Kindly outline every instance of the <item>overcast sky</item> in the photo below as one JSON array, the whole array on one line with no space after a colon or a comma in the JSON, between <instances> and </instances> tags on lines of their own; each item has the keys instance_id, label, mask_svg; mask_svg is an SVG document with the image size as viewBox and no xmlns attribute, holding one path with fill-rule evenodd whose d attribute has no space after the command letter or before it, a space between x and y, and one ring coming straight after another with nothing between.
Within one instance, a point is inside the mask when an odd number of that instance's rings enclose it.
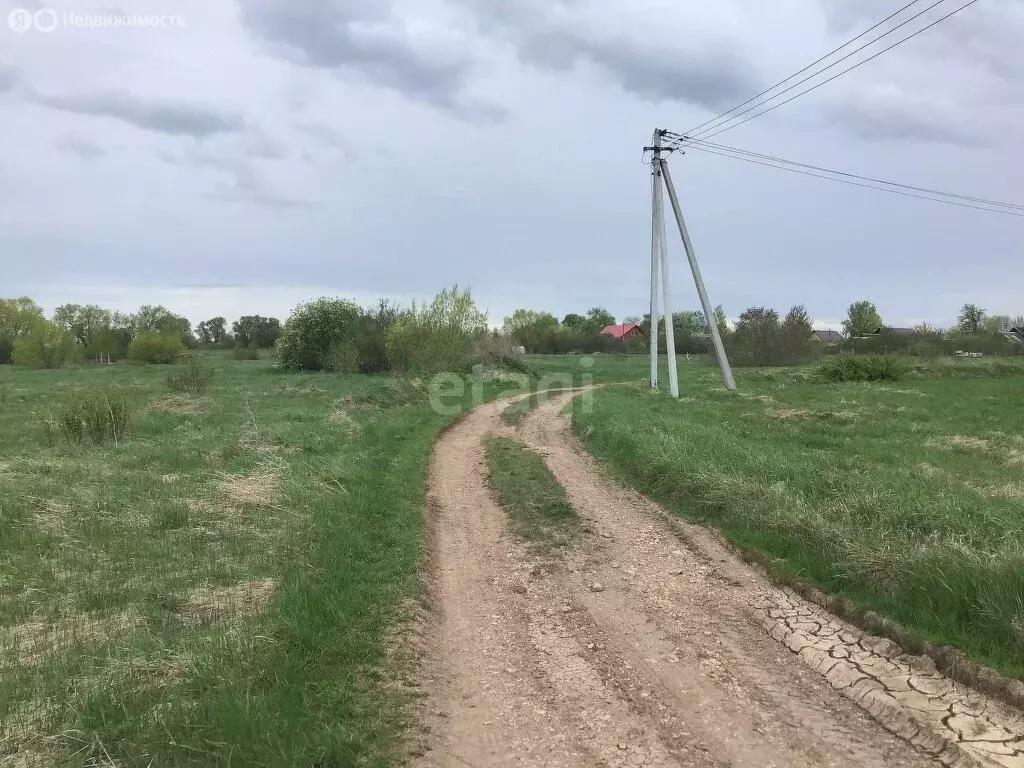
<instances>
[{"instance_id":1,"label":"overcast sky","mask_svg":"<svg viewBox=\"0 0 1024 768\"><path fill-rule=\"evenodd\" d=\"M162 302L193 319L256 313L285 317L297 301L318 296L422 298L451 283L469 286L496 323L518 306L564 313L603 304L619 317L645 312L649 292L650 178L640 154L656 125L683 132L759 92L890 13L902 0L395 0L140 0L121 2L0 2L0 296L28 294L51 310L65 300L127 309ZM1024 220L851 188L692 151L670 160L711 297L734 317L747 306L805 304L821 326L837 325L852 299L872 299L890 324L953 323L961 304L974 301L994 312L1024 313ZM820 165L983 197L1024 203L1024 0L981 0L955 17L817 91L716 139L735 146ZM84 28L68 24L66 14L174 14L178 19L160 28ZM673 295L677 310L699 306L681 249L672 238ZM14 6L57 11L57 29L14 32L5 21ZM927 15L930 20L962 3L954 0Z\"/></svg>"}]
</instances>

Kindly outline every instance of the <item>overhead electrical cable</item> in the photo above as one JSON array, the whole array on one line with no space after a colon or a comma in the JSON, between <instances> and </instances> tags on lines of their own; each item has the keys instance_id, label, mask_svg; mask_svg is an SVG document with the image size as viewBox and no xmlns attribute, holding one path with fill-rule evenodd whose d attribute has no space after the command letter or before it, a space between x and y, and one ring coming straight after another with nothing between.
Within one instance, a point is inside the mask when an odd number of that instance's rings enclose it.
<instances>
[{"instance_id":1,"label":"overhead electrical cable","mask_svg":"<svg viewBox=\"0 0 1024 768\"><path fill-rule=\"evenodd\" d=\"M911 1L881 21L857 35L805 67L747 100L727 111L691 129L687 133L692 134L714 123L767 94L817 65L881 26L920 1L921 0L911 0Z\"/></svg>"},{"instance_id":2,"label":"overhead electrical cable","mask_svg":"<svg viewBox=\"0 0 1024 768\"><path fill-rule=\"evenodd\" d=\"M825 169L826 173L818 173L800 168L785 162L766 161L731 152L721 151L697 144L688 144L687 147L698 151L798 174L892 194L994 213L1012 216L1024 217L1024 210L1015 210L1020 207L1013 204L996 203L996 205L1013 206L1009 208L991 207L958 201L946 196L934 196L909 192L889 186L852 180L827 174L834 173Z\"/></svg>"},{"instance_id":3,"label":"overhead electrical cable","mask_svg":"<svg viewBox=\"0 0 1024 768\"><path fill-rule=\"evenodd\" d=\"M685 138L697 138L708 139L740 126L791 102L798 98L811 92L854 70L933 27L979 1L970 0L967 3L944 15L920 29L847 68L781 102L776 103L738 122L731 122L746 113L759 107L765 106L776 98L820 74L871 44L869 43L815 74L798 82L776 95L739 113L709 132L703 131L694 136L687 134ZM940 0L911 19L915 18L946 0Z\"/></svg>"},{"instance_id":4,"label":"overhead electrical cable","mask_svg":"<svg viewBox=\"0 0 1024 768\"><path fill-rule=\"evenodd\" d=\"M934 195L991 206L1005 208L1024 212L1024 204L1010 203L918 186L837 170L760 153L704 140L696 140L686 143L686 147L697 149L709 147L718 151L733 153L805 169L817 171L838 176ZM678 136L670 131L665 135Z\"/></svg>"}]
</instances>

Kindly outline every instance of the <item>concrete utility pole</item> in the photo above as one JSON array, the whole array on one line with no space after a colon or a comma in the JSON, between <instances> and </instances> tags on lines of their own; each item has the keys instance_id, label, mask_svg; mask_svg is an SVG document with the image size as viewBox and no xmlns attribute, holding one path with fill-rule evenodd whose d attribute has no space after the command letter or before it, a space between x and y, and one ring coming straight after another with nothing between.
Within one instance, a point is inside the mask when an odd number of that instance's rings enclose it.
<instances>
[{"instance_id":1,"label":"concrete utility pole","mask_svg":"<svg viewBox=\"0 0 1024 768\"><path fill-rule=\"evenodd\" d=\"M652 228L651 251L650 312L650 382L652 390L658 388L659 359L658 354L659 335L658 330L660 309L659 305L658 292L660 284L660 241L662 234L659 230L659 225L656 214L658 193L661 182L660 177L660 149L661 137L659 133L655 132L653 143L654 149L653 161L651 165L652 193Z\"/></svg>"},{"instance_id":2,"label":"concrete utility pole","mask_svg":"<svg viewBox=\"0 0 1024 768\"><path fill-rule=\"evenodd\" d=\"M672 322L672 307L667 254L667 239L664 218L664 207L662 173L663 164L660 158L662 134L656 130L652 149L654 157L652 164L652 257L651 304L652 308L651 329L651 374L652 388L657 386L658 351L657 347L659 319L657 306L658 298L658 285L660 281L666 322L666 346L670 395L675 398L679 398L678 373L674 340L674 328Z\"/></svg>"},{"instance_id":3,"label":"concrete utility pole","mask_svg":"<svg viewBox=\"0 0 1024 768\"><path fill-rule=\"evenodd\" d=\"M678 399L679 395L678 372L674 334L673 309L671 298L670 281L667 248L667 238L665 230L663 188L659 182L657 193L657 210L659 233L660 267L666 330L666 340L669 383L669 390L672 397ZM662 173L666 167L664 161L658 161Z\"/></svg>"},{"instance_id":4,"label":"concrete utility pole","mask_svg":"<svg viewBox=\"0 0 1024 768\"><path fill-rule=\"evenodd\" d=\"M719 363L726 389L735 390L736 386L724 346L714 316L714 311L701 275L694 248L689 236L676 192L667 163L661 158L663 132L656 129L652 147L646 148L653 152L652 169L652 298L652 339L651 343L652 387L657 387L657 297L656 284L661 280L666 318L666 337L669 359L670 392L675 399L679 397L667 255L667 238L665 233L662 179L667 190L709 329L717 359ZM659 259L655 259L654 250L658 250Z\"/></svg>"}]
</instances>

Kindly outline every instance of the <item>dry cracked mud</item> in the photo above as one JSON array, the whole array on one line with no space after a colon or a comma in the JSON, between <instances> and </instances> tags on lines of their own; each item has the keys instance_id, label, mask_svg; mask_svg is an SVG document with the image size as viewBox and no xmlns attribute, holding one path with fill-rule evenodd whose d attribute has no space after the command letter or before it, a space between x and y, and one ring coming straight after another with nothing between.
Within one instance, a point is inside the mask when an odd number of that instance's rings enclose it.
<instances>
[{"instance_id":1,"label":"dry cracked mud","mask_svg":"<svg viewBox=\"0 0 1024 768\"><path fill-rule=\"evenodd\" d=\"M419 766L1024 766L1024 715L942 676L927 659L905 656L890 642L868 636L790 591L778 588L731 553L714 531L670 517L648 499L614 485L576 443L561 412L573 394L562 394L542 404L524 423L516 436L542 455L583 520L586 534L578 549L558 562L536 559L507 528L505 516L487 488L484 444L487 436L513 433L498 418L507 401L479 407L440 439L432 457L428 515L430 599L433 607L424 672L424 734Z\"/></svg>"}]
</instances>

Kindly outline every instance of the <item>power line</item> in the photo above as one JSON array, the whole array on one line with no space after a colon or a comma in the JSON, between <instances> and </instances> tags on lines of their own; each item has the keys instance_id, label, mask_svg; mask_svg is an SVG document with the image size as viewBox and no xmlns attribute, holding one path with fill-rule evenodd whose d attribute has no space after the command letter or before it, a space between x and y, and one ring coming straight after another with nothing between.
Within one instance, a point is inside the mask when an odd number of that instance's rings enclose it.
<instances>
[{"instance_id":1,"label":"power line","mask_svg":"<svg viewBox=\"0 0 1024 768\"><path fill-rule=\"evenodd\" d=\"M903 191L889 187L876 185L813 172L786 165L763 161L742 155L719 151L695 144L687 144L688 148L711 154L799 174L878 191L935 202L994 213L1012 216L1024 217L1024 212L988 207L961 202L942 197L935 197Z\"/></svg>"},{"instance_id":2,"label":"power line","mask_svg":"<svg viewBox=\"0 0 1024 768\"><path fill-rule=\"evenodd\" d=\"M758 99L807 71L889 21L921 0L911 0L911 1L873 26L857 35L805 67L765 90L727 111L691 129L687 133L692 134L713 123Z\"/></svg>"},{"instance_id":3,"label":"power line","mask_svg":"<svg viewBox=\"0 0 1024 768\"><path fill-rule=\"evenodd\" d=\"M835 74L823 81L785 100L754 114L739 122L729 125L728 123L746 112L759 106L764 106L767 102L752 107L738 114L725 123L724 127L719 126L710 133L705 132L700 138L710 138L735 128L789 103L798 98L831 82L839 77L860 67L899 45L926 31L977 2L979 0L971 0L964 5L957 8L922 28L886 47L865 59ZM773 99L814 77L834 65L829 67L797 83L776 95ZM938 2L928 8L926 12L945 0L938 0ZM857 49L850 54L856 53L871 43Z\"/></svg>"},{"instance_id":4,"label":"power line","mask_svg":"<svg viewBox=\"0 0 1024 768\"><path fill-rule=\"evenodd\" d=\"M832 169L811 164L799 162L703 140L692 140L682 146L694 148L710 147L725 152L730 152L783 164L873 183L896 187L903 189L991 206L1007 208L1024 212L1024 204L1011 203L971 196L896 182ZM677 135L668 131L667 135Z\"/></svg>"}]
</instances>

